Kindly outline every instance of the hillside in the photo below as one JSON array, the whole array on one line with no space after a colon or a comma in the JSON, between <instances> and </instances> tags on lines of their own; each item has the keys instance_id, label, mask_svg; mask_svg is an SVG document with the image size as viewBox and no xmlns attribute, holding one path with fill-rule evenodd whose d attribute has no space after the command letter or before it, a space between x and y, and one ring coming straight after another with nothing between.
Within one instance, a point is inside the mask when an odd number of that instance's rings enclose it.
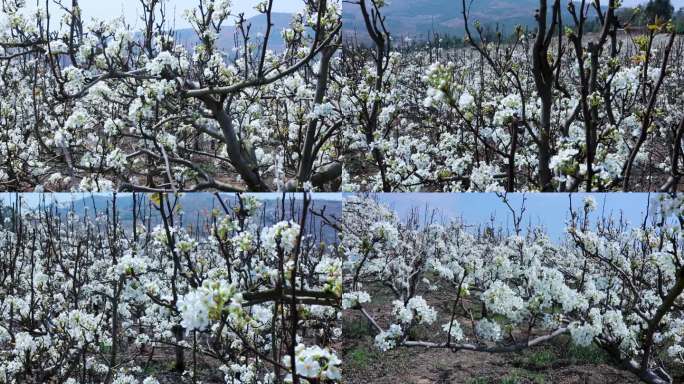
<instances>
[{"instance_id":1,"label":"hillside","mask_svg":"<svg viewBox=\"0 0 684 384\"><path fill-rule=\"evenodd\" d=\"M414 1L396 0L383 9L388 28L395 37L408 37L425 38L430 31L460 36L464 33L461 0L418 0ZM538 0L507 1L503 0L481 0L473 2L469 17L474 21L478 20L484 25L494 26L498 24L508 30L518 24L528 24L533 22L534 12L538 5ZM365 35L363 18L358 6L347 6L344 12L343 18L345 33L348 37L356 32L360 35Z\"/></svg>"},{"instance_id":2,"label":"hillside","mask_svg":"<svg viewBox=\"0 0 684 384\"><path fill-rule=\"evenodd\" d=\"M202 230L196 223L204 224L211 216L211 210L216 209L222 210L221 205L212 193L195 193L182 195L179 202L183 215L176 218L186 225ZM87 215L92 217L95 212L101 213L111 208L112 200L111 196L92 195L88 197L74 200L70 203L60 204L58 210L61 216L73 211L79 216ZM281 199L270 196L258 198L262 203L262 212L257 215L262 218L264 226L270 226L279 221L280 213ZM315 198L310 207L317 213L323 211L328 219L333 221L342 216L342 202L338 200L328 200L323 196ZM330 227L323 224L323 220L317 216L309 216L307 230L313 235L329 244L337 242L337 233ZM129 229L133 220L133 199L131 194L119 194L116 201L118 215L124 227ZM140 217L151 217L150 226L154 226L161 223L161 218L156 210L151 207L147 195L141 194L137 204ZM288 197L285 202L286 206L286 219L298 219L302 206L301 200L292 200ZM237 198L231 194L222 194L223 202L230 208L237 205ZM296 215L291 215L293 210Z\"/></svg>"},{"instance_id":3,"label":"hillside","mask_svg":"<svg viewBox=\"0 0 684 384\"><path fill-rule=\"evenodd\" d=\"M288 13L278 13L274 12L272 15L272 22L273 24L271 36L269 39L269 49L277 51L283 48L284 44L280 32L289 25L292 15ZM230 54L235 46L236 38L238 31L236 27L230 23L226 22L220 35L218 41L218 47ZM250 36L251 42L261 41L262 37L257 37L264 34L266 27L266 16L262 14L249 18L247 23L251 25L250 32ZM180 29L176 31L176 39L189 49L198 43L197 33L192 29ZM240 36L238 41L242 41Z\"/></svg>"},{"instance_id":4,"label":"hillside","mask_svg":"<svg viewBox=\"0 0 684 384\"><path fill-rule=\"evenodd\" d=\"M393 0L383 10L383 14L386 18L386 23L391 33L397 39L407 37L424 39L432 32L460 37L464 35L463 9L461 0ZM467 0L472 2L469 19L473 22L479 20L484 26L493 27L500 26L504 31L509 32L517 25L532 25L534 21L534 14L539 5L539 0ZM357 5L350 4L345 6L343 14L344 30L347 37L356 35L365 40L366 33L362 15ZM684 6L684 1L672 1L675 9ZM567 10L564 2L563 11L567 14ZM565 20L570 15L563 15ZM639 2L633 1L631 5Z\"/></svg>"}]
</instances>

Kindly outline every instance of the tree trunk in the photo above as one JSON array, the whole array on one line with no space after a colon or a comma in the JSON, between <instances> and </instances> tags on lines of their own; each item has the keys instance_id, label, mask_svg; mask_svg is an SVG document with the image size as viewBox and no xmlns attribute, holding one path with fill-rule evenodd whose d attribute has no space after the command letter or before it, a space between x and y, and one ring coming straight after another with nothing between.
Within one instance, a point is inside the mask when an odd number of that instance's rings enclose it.
<instances>
[{"instance_id":1,"label":"tree trunk","mask_svg":"<svg viewBox=\"0 0 684 384\"><path fill-rule=\"evenodd\" d=\"M175 361L174 370L181 373L186 370L186 365L184 353L184 348L178 345L175 348ZM174 335L176 344L180 344L184 338L184 329L181 325L177 324L173 326L172 331Z\"/></svg>"}]
</instances>

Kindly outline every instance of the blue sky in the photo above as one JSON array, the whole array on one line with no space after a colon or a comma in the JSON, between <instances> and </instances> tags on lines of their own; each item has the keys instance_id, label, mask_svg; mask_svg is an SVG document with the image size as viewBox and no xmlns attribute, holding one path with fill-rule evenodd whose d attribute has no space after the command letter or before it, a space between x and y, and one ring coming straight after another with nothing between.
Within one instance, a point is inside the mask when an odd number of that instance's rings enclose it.
<instances>
[{"instance_id":1,"label":"blue sky","mask_svg":"<svg viewBox=\"0 0 684 384\"><path fill-rule=\"evenodd\" d=\"M80 0L79 4L83 10L86 20L93 17L100 19L109 19L123 14L127 20L132 22L138 19L141 13L141 8L139 0ZM177 28L187 28L189 26L182 16L184 10L195 7L199 4L199 0L166 0L167 15L169 19L175 19ZM254 8L258 2L257 0L231 0L231 9L233 14L244 13L248 18L257 14ZM280 12L293 13L303 8L304 4L303 0L274 0L273 11ZM27 6L32 9L36 9L36 0L26 0ZM58 8L51 3L50 9L56 12ZM40 5L44 5L44 0L39 0ZM70 4L70 1L66 1L65 4Z\"/></svg>"},{"instance_id":2,"label":"blue sky","mask_svg":"<svg viewBox=\"0 0 684 384\"><path fill-rule=\"evenodd\" d=\"M140 9L139 0L80 0L79 3L83 10L84 14L87 19L93 17L100 19L107 19L124 14L123 15L132 22L138 19L140 14ZM185 28L189 27L188 23L183 19L182 14L185 9L196 7L200 0L166 0L168 17L175 21L177 28ZM233 14L244 13L248 18L257 14L254 8L259 0L232 0L231 7ZM303 0L274 0L274 10L280 12L293 13L303 8L304 3ZM623 0L624 6L631 6L641 4L647 2L647 0ZM44 0L26 0L27 7L31 9L35 9L37 3L44 4ZM672 3L676 9L684 6L684 0L673 0ZM51 3L51 8L55 13L59 13L58 8ZM355 6L344 2L343 7ZM408 1L406 0L392 0L395 1Z\"/></svg>"},{"instance_id":3,"label":"blue sky","mask_svg":"<svg viewBox=\"0 0 684 384\"><path fill-rule=\"evenodd\" d=\"M138 0L80 0L79 3L83 10L86 17L96 17L102 19L110 18L115 15L124 14L128 20L132 20L138 17L140 8ZM175 10L177 25L181 27L188 26L181 17L183 10L197 6L199 0L166 0L167 8L170 16L173 16ZM258 1L256 0L232 0L231 4L231 8L234 14L243 12L249 17L256 15L254 8ZM301 9L304 3L303 0L274 0L274 9L279 12L285 12L292 13ZM623 0L623 5L630 6L641 4L647 2L647 0ZM675 8L684 7L684 0L673 0L672 3ZM35 8L36 0L27 0L27 6ZM343 7L352 5L344 2ZM44 0L38 0L40 4L44 4ZM393 0L396 1L406 1L404 0Z\"/></svg>"},{"instance_id":4,"label":"blue sky","mask_svg":"<svg viewBox=\"0 0 684 384\"><path fill-rule=\"evenodd\" d=\"M92 195L101 195L106 196L106 193L87 193L83 192L65 193L18 193L4 192L0 194L0 202L4 205L15 204L18 195L26 207L33 208L44 202L50 204L55 202L60 203L64 203L89 197Z\"/></svg>"},{"instance_id":5,"label":"blue sky","mask_svg":"<svg viewBox=\"0 0 684 384\"><path fill-rule=\"evenodd\" d=\"M420 210L422 215L428 212L436 212L440 220L447 222L453 219L462 218L466 224L475 225L489 223L493 216L495 222L506 228L513 229L512 216L508 208L495 193L466 193L456 194L434 193L416 193L414 194L377 194L378 200L390 206L404 219L415 209ZM544 226L552 239L559 239L563 236L569 214L570 196L564 193L525 194L518 193L507 195L512 207L518 211L525 196L526 213L523 221L524 227L529 223ZM594 220L603 214L617 218L621 215L635 227L641 224L649 202L649 193L610 193L606 194L596 193L577 193L572 195L573 208L581 207L585 196L592 195L597 203L597 209L592 216ZM655 198L651 193L650 198Z\"/></svg>"}]
</instances>

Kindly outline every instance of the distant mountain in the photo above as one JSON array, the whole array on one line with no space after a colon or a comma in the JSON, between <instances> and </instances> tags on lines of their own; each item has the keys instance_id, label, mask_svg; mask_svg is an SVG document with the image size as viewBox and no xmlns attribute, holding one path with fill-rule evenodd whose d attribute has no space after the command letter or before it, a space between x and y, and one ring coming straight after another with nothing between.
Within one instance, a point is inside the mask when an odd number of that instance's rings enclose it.
<instances>
[{"instance_id":1,"label":"distant mountain","mask_svg":"<svg viewBox=\"0 0 684 384\"><path fill-rule=\"evenodd\" d=\"M275 51L281 50L284 46L284 42L281 36L281 31L289 26L292 16L290 13L279 13L273 12L271 21L273 25L269 39L268 48ZM242 39L237 28L233 25L226 23L218 39L218 47L230 54L235 46L236 41L242 43ZM267 20L265 15L261 14L248 19L246 26L251 25L249 33L251 43L261 44L266 30ZM192 29L180 29L176 31L176 40L189 49L198 44L199 40L196 32Z\"/></svg>"},{"instance_id":2,"label":"distant mountain","mask_svg":"<svg viewBox=\"0 0 684 384\"><path fill-rule=\"evenodd\" d=\"M382 8L382 13L386 18L386 25L396 41L407 37L424 40L433 32L459 37L464 35L463 9L461 0L390 0L388 5ZM471 4L469 18L471 25L477 20L484 26L493 28L498 26L506 32L510 32L517 25L535 27L534 13L539 6L539 0L467 0L465 4ZM344 33L347 38L357 36L362 42L368 38L361 12L358 4L345 4L343 15ZM562 1L563 19L568 21L567 6L567 1ZM677 0L672 3L677 8L684 5L684 0ZM640 3L634 0L632 4Z\"/></svg>"},{"instance_id":3,"label":"distant mountain","mask_svg":"<svg viewBox=\"0 0 684 384\"><path fill-rule=\"evenodd\" d=\"M648 3L648 0L623 0L622 5L626 7L632 7L645 4ZM684 7L684 0L671 0L671 3L675 9L676 10L680 8Z\"/></svg>"},{"instance_id":4,"label":"distant mountain","mask_svg":"<svg viewBox=\"0 0 684 384\"><path fill-rule=\"evenodd\" d=\"M212 193L193 193L182 195L178 202L183 215L176 215L177 223L187 228L191 227L195 230L199 230L200 234L205 234L203 226L210 217L213 209L218 209L223 212L221 204ZM84 198L76 199L68 203L62 203L55 207L61 217L73 211L79 217L93 217L98 213L103 213L112 209L113 200L111 196L94 195ZM258 198L262 204L262 210L258 215L262 220L263 226L269 226L279 222L282 202L276 195L272 195L267 198ZM324 225L324 220L315 215L309 215L306 231L329 244L334 244L337 240L337 233L330 226ZM342 208L342 201L333 199L329 200L323 194L312 201L310 207L315 212L324 212L326 218L332 221L341 218ZM134 200L131 194L117 195L116 204L118 217L126 231L132 230ZM161 224L161 217L156 209L151 206L146 194L138 194L139 198L136 203L139 218L149 218L149 228ZM292 200L288 197L285 201L286 208L285 213L285 220L298 220L302 207L301 199ZM221 194L222 199L225 205L229 208L237 206L237 198L231 194Z\"/></svg>"},{"instance_id":5,"label":"distant mountain","mask_svg":"<svg viewBox=\"0 0 684 384\"><path fill-rule=\"evenodd\" d=\"M395 0L382 9L388 29L396 37L415 37L420 39L426 38L430 32L460 36L464 35L464 28L461 0ZM534 20L534 13L538 6L538 0L474 0L472 4L469 17L472 23L478 20L484 25L500 25L507 30L512 28L517 24L531 24ZM359 6L349 5L344 8L343 20L345 33L348 37L356 32L361 36L366 34L363 18Z\"/></svg>"}]
</instances>

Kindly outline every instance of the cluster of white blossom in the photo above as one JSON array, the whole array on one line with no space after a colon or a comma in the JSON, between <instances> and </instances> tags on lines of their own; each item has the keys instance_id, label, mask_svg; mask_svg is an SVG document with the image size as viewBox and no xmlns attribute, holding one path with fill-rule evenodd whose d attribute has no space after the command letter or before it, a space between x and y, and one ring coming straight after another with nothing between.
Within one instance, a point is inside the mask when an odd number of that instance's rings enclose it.
<instances>
[{"instance_id":1,"label":"cluster of white blossom","mask_svg":"<svg viewBox=\"0 0 684 384\"><path fill-rule=\"evenodd\" d=\"M192 330L205 330L211 320L220 320L225 312L229 313L232 316L239 316L242 312L242 296L236 289L235 285L226 283L225 281L217 281L205 280L201 287L187 294L179 300L178 307L182 318L181 325L187 329Z\"/></svg>"},{"instance_id":2,"label":"cluster of white blossom","mask_svg":"<svg viewBox=\"0 0 684 384\"><path fill-rule=\"evenodd\" d=\"M342 309L350 309L354 308L359 305L371 302L371 297L367 292L363 291L359 291L355 292L344 292L342 298Z\"/></svg>"},{"instance_id":3,"label":"cluster of white blossom","mask_svg":"<svg viewBox=\"0 0 684 384\"><path fill-rule=\"evenodd\" d=\"M114 271L117 275L131 275L140 274L145 272L147 268L147 261L142 257L134 255L132 251L128 251L121 257L113 267Z\"/></svg>"},{"instance_id":4,"label":"cluster of white blossom","mask_svg":"<svg viewBox=\"0 0 684 384\"><path fill-rule=\"evenodd\" d=\"M292 221L284 221L275 224L274 226L264 229L261 234L261 240L267 248L272 250L281 249L286 253L290 253L295 249L300 233L300 228L298 224Z\"/></svg>"},{"instance_id":5,"label":"cluster of white blossom","mask_svg":"<svg viewBox=\"0 0 684 384\"><path fill-rule=\"evenodd\" d=\"M393 301L393 315L403 324L410 324L414 321L419 324L430 324L434 322L437 314L435 310L427 304L424 298L418 296L410 298L405 305L402 301L398 300Z\"/></svg>"},{"instance_id":6,"label":"cluster of white blossom","mask_svg":"<svg viewBox=\"0 0 684 384\"><path fill-rule=\"evenodd\" d=\"M382 351L387 351L395 348L399 343L403 335L403 332L401 326L397 324L393 324L385 331L381 332L375 336L375 346Z\"/></svg>"},{"instance_id":7,"label":"cluster of white blossom","mask_svg":"<svg viewBox=\"0 0 684 384\"><path fill-rule=\"evenodd\" d=\"M475 330L476 334L482 339L495 342L500 340L502 336L502 331L501 327L497 321L491 320L487 318L483 318L476 323Z\"/></svg>"},{"instance_id":8,"label":"cluster of white blossom","mask_svg":"<svg viewBox=\"0 0 684 384\"><path fill-rule=\"evenodd\" d=\"M454 322L447 323L443 324L442 329L446 334L451 336L452 340L458 342L464 340L465 336L463 331L459 323L454 321Z\"/></svg>"},{"instance_id":9,"label":"cluster of white blossom","mask_svg":"<svg viewBox=\"0 0 684 384\"><path fill-rule=\"evenodd\" d=\"M303 344L298 344L295 349L295 360L296 372L300 375L312 379L338 381L342 380L342 375L340 367L341 361L334 352L329 349L316 346L310 346L308 347ZM290 366L290 356L285 356L283 360L286 366ZM286 383L292 383L292 375L285 378Z\"/></svg>"}]
</instances>

